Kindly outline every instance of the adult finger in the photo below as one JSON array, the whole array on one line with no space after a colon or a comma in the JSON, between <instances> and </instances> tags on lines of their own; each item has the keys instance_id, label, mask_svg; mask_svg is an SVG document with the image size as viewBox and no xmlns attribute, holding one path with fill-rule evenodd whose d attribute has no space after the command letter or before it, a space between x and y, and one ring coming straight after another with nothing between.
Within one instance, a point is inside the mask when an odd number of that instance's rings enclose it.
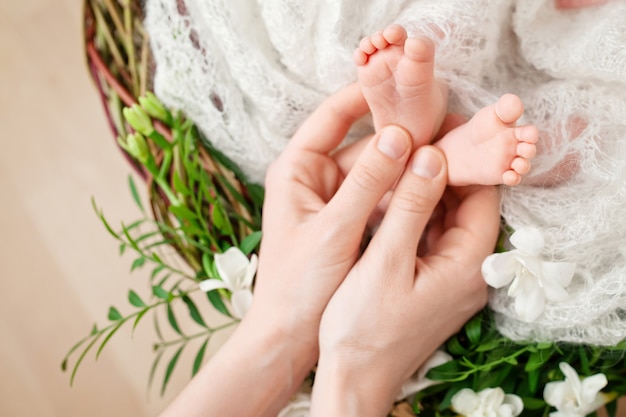
<instances>
[{"instance_id":1,"label":"adult finger","mask_svg":"<svg viewBox=\"0 0 626 417\"><path fill-rule=\"evenodd\" d=\"M447 178L447 167L445 158L441 151L431 146L423 146L416 151L392 195L387 211L379 229L369 245L374 250L383 249L390 253L409 254L406 259L414 259L409 256L415 256L422 233L445 189Z\"/></svg>"},{"instance_id":2,"label":"adult finger","mask_svg":"<svg viewBox=\"0 0 626 417\"><path fill-rule=\"evenodd\" d=\"M334 160L345 177L354 165L356 161L372 138L374 135L369 135L347 146L343 147L332 154Z\"/></svg>"},{"instance_id":3,"label":"adult finger","mask_svg":"<svg viewBox=\"0 0 626 417\"><path fill-rule=\"evenodd\" d=\"M405 130L396 126L386 126L368 143L336 193L324 210L325 215L343 228L355 228L362 232L371 213L383 196L393 185L403 170L409 155L411 147L411 138Z\"/></svg>"},{"instance_id":4,"label":"adult finger","mask_svg":"<svg viewBox=\"0 0 626 417\"><path fill-rule=\"evenodd\" d=\"M435 245L430 253L440 258L455 259L457 263L464 265L480 265L485 257L493 252L499 231L500 221L500 197L497 188L493 186L458 187L452 190L460 200L458 206L454 211L454 226L448 228Z\"/></svg>"},{"instance_id":5,"label":"adult finger","mask_svg":"<svg viewBox=\"0 0 626 417\"><path fill-rule=\"evenodd\" d=\"M287 149L299 149L312 151L318 153L328 153L337 147L355 121L369 112L369 108L363 96L359 85L355 83L346 87L324 100L316 110L300 127L289 143Z\"/></svg>"}]
</instances>

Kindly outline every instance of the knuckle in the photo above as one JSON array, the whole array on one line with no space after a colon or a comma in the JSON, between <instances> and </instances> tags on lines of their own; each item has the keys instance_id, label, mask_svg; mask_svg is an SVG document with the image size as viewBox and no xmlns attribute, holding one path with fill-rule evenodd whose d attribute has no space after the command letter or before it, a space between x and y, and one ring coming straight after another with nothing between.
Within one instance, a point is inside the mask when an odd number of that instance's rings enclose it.
<instances>
[{"instance_id":1,"label":"knuckle","mask_svg":"<svg viewBox=\"0 0 626 417\"><path fill-rule=\"evenodd\" d=\"M414 190L405 190L399 189L394 193L393 200L393 204L400 210L410 213L419 215L430 214L433 210L437 202L432 197L426 196Z\"/></svg>"},{"instance_id":2,"label":"knuckle","mask_svg":"<svg viewBox=\"0 0 626 417\"><path fill-rule=\"evenodd\" d=\"M355 185L360 188L366 190L374 189L379 188L382 182L380 170L376 168L371 166L361 165L357 165L353 170L352 180Z\"/></svg>"}]
</instances>

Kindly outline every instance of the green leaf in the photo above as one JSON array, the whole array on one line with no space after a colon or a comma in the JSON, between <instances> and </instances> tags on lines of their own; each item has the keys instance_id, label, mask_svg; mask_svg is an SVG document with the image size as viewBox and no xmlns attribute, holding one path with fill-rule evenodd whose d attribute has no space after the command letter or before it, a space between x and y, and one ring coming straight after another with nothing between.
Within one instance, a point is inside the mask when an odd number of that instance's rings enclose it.
<instances>
[{"instance_id":1,"label":"green leaf","mask_svg":"<svg viewBox=\"0 0 626 417\"><path fill-rule=\"evenodd\" d=\"M181 221L188 221L195 222L197 218L196 214L185 206L171 206L167 209Z\"/></svg>"},{"instance_id":2,"label":"green leaf","mask_svg":"<svg viewBox=\"0 0 626 417\"><path fill-rule=\"evenodd\" d=\"M464 327L466 335L472 344L476 345L480 343L482 326L482 314L478 314L471 319Z\"/></svg>"},{"instance_id":3,"label":"green leaf","mask_svg":"<svg viewBox=\"0 0 626 417\"><path fill-rule=\"evenodd\" d=\"M546 407L547 404L542 400L537 398L529 397L523 397L522 400L524 404L524 408L530 410L538 410Z\"/></svg>"},{"instance_id":4,"label":"green leaf","mask_svg":"<svg viewBox=\"0 0 626 417\"><path fill-rule=\"evenodd\" d=\"M168 320L171 326L175 332L182 336L183 335L178 324L172 308L171 309L171 304L168 303L167 308L167 314Z\"/></svg>"},{"instance_id":5,"label":"green leaf","mask_svg":"<svg viewBox=\"0 0 626 417\"><path fill-rule=\"evenodd\" d=\"M218 277L214 273L211 257L208 253L204 252L202 256L202 261L203 269L205 273L208 278L214 278Z\"/></svg>"},{"instance_id":6,"label":"green leaf","mask_svg":"<svg viewBox=\"0 0 626 417\"><path fill-rule=\"evenodd\" d=\"M119 236L111 227L104 216L103 212L99 210L97 206L95 200L92 196L91 202L92 200L92 206L97 215L105 227L108 232L116 239L119 240L120 238Z\"/></svg>"},{"instance_id":7,"label":"green leaf","mask_svg":"<svg viewBox=\"0 0 626 417\"><path fill-rule=\"evenodd\" d=\"M153 130L149 135L148 137L160 148L164 150L169 150L173 147L171 143L163 136L160 134L155 130Z\"/></svg>"},{"instance_id":8,"label":"green leaf","mask_svg":"<svg viewBox=\"0 0 626 417\"><path fill-rule=\"evenodd\" d=\"M200 368L202 364L205 353L210 337L209 337L203 343L195 357L192 372L192 376L195 376Z\"/></svg>"},{"instance_id":9,"label":"green leaf","mask_svg":"<svg viewBox=\"0 0 626 417\"><path fill-rule=\"evenodd\" d=\"M70 379L70 386L72 386L75 377L78 369L80 365L84 359L86 355L99 339L102 335L102 333L99 333L92 339L82 352L74 366Z\"/></svg>"},{"instance_id":10,"label":"green leaf","mask_svg":"<svg viewBox=\"0 0 626 417\"><path fill-rule=\"evenodd\" d=\"M156 276L157 275L166 268L165 265L157 265L159 266L155 267L151 273L151 280L153 280Z\"/></svg>"},{"instance_id":11,"label":"green leaf","mask_svg":"<svg viewBox=\"0 0 626 417\"><path fill-rule=\"evenodd\" d=\"M62 362L61 367L63 371L67 371L67 363L69 358L72 354L75 351L88 340L94 336L98 334L98 332L95 323L89 335L78 342L72 346L72 347L68 352Z\"/></svg>"},{"instance_id":12,"label":"green leaf","mask_svg":"<svg viewBox=\"0 0 626 417\"><path fill-rule=\"evenodd\" d=\"M256 184L246 183L246 188L248 193L253 201L254 205L257 207L262 207L264 199L264 188L261 186Z\"/></svg>"},{"instance_id":13,"label":"green leaf","mask_svg":"<svg viewBox=\"0 0 626 417\"><path fill-rule=\"evenodd\" d=\"M550 356L549 352L539 351L531 353L526 363L524 370L526 372L530 372L541 368L544 363L546 363Z\"/></svg>"},{"instance_id":14,"label":"green leaf","mask_svg":"<svg viewBox=\"0 0 626 417\"><path fill-rule=\"evenodd\" d=\"M458 361L454 360L445 363L436 367L430 369L427 373L426 378L436 381L444 381L454 379L458 377L463 372Z\"/></svg>"},{"instance_id":15,"label":"green leaf","mask_svg":"<svg viewBox=\"0 0 626 417\"><path fill-rule=\"evenodd\" d=\"M141 308L146 307L146 305L136 292L132 290L129 290L128 297L130 304L136 307Z\"/></svg>"},{"instance_id":16,"label":"green leaf","mask_svg":"<svg viewBox=\"0 0 626 417\"><path fill-rule=\"evenodd\" d=\"M492 339L487 341L476 348L476 352L488 352L498 347L503 343L502 339L496 338L498 339Z\"/></svg>"},{"instance_id":17,"label":"green leaf","mask_svg":"<svg viewBox=\"0 0 626 417\"><path fill-rule=\"evenodd\" d=\"M240 250L248 255L256 249L261 240L262 235L262 231L256 231L245 237L242 241L240 245Z\"/></svg>"},{"instance_id":18,"label":"green leaf","mask_svg":"<svg viewBox=\"0 0 626 417\"><path fill-rule=\"evenodd\" d=\"M512 365L517 365L518 363L517 359L514 357L510 357L505 359L505 362Z\"/></svg>"},{"instance_id":19,"label":"green leaf","mask_svg":"<svg viewBox=\"0 0 626 417\"><path fill-rule=\"evenodd\" d=\"M232 317L230 313L223 302L223 301L219 293L219 291L211 291L207 293L207 295L208 299L215 309L224 315L228 317Z\"/></svg>"},{"instance_id":20,"label":"green leaf","mask_svg":"<svg viewBox=\"0 0 626 417\"><path fill-rule=\"evenodd\" d=\"M111 306L108 313L108 319L111 321L117 321L122 319L123 317L120 313L115 307Z\"/></svg>"},{"instance_id":21,"label":"green leaf","mask_svg":"<svg viewBox=\"0 0 626 417\"><path fill-rule=\"evenodd\" d=\"M145 264L146 258L143 256L141 256L134 260L131 267L131 272L138 268L140 268Z\"/></svg>"},{"instance_id":22,"label":"green leaf","mask_svg":"<svg viewBox=\"0 0 626 417\"><path fill-rule=\"evenodd\" d=\"M131 174L128 177L129 185L133 199L142 212L145 212L141 199L138 192L133 178Z\"/></svg>"},{"instance_id":23,"label":"green leaf","mask_svg":"<svg viewBox=\"0 0 626 417\"><path fill-rule=\"evenodd\" d=\"M583 375L589 375L590 373L589 360L584 346L579 347L580 367Z\"/></svg>"},{"instance_id":24,"label":"green leaf","mask_svg":"<svg viewBox=\"0 0 626 417\"><path fill-rule=\"evenodd\" d=\"M462 345L457 335L456 335L452 337L447 341L446 348L449 353L453 355L462 355L466 353L468 351Z\"/></svg>"},{"instance_id":25,"label":"green leaf","mask_svg":"<svg viewBox=\"0 0 626 417\"><path fill-rule=\"evenodd\" d=\"M96 360L98 359L100 354L104 348L105 346L111 338L118 330L123 324L126 321L119 321L117 325L109 332L101 344L97 351L96 356Z\"/></svg>"},{"instance_id":26,"label":"green leaf","mask_svg":"<svg viewBox=\"0 0 626 417\"><path fill-rule=\"evenodd\" d=\"M155 252L152 253L152 258L155 262L160 264L164 264L164 263L157 253Z\"/></svg>"},{"instance_id":27,"label":"green leaf","mask_svg":"<svg viewBox=\"0 0 626 417\"><path fill-rule=\"evenodd\" d=\"M173 184L174 190L180 193L184 196L188 196L192 194L181 178L178 171L175 171L173 177Z\"/></svg>"},{"instance_id":28,"label":"green leaf","mask_svg":"<svg viewBox=\"0 0 626 417\"><path fill-rule=\"evenodd\" d=\"M145 315L150 309L148 306L147 308L145 308L139 312L134 321L132 329L133 333L139 322Z\"/></svg>"},{"instance_id":29,"label":"green leaf","mask_svg":"<svg viewBox=\"0 0 626 417\"><path fill-rule=\"evenodd\" d=\"M149 375L148 382L148 387L151 387L156 373L156 370L165 350L161 350L157 355L155 359L152 364Z\"/></svg>"},{"instance_id":30,"label":"green leaf","mask_svg":"<svg viewBox=\"0 0 626 417\"><path fill-rule=\"evenodd\" d=\"M170 293L162 288L162 287L156 285L151 287L154 295L158 298L165 300L169 300L170 298Z\"/></svg>"},{"instance_id":31,"label":"green leaf","mask_svg":"<svg viewBox=\"0 0 626 417\"><path fill-rule=\"evenodd\" d=\"M224 234L229 235L233 233L232 226L229 219L221 205L214 205L212 212L212 223L218 230Z\"/></svg>"},{"instance_id":32,"label":"green leaf","mask_svg":"<svg viewBox=\"0 0 626 417\"><path fill-rule=\"evenodd\" d=\"M531 394L535 395L537 391L539 381L540 373L540 369L535 369L535 370L528 372L528 387Z\"/></svg>"},{"instance_id":33,"label":"green leaf","mask_svg":"<svg viewBox=\"0 0 626 417\"><path fill-rule=\"evenodd\" d=\"M550 348L553 346L553 343L549 342L539 342L541 343L537 343L536 348L542 350Z\"/></svg>"},{"instance_id":34,"label":"green leaf","mask_svg":"<svg viewBox=\"0 0 626 417\"><path fill-rule=\"evenodd\" d=\"M119 247L119 254L121 257L124 253L127 246L125 243L121 243Z\"/></svg>"},{"instance_id":35,"label":"green leaf","mask_svg":"<svg viewBox=\"0 0 626 417\"><path fill-rule=\"evenodd\" d=\"M186 345L183 344L177 351L172 358L168 364L166 370L161 390L161 396L163 396L172 373L181 354L183 350Z\"/></svg>"},{"instance_id":36,"label":"green leaf","mask_svg":"<svg viewBox=\"0 0 626 417\"><path fill-rule=\"evenodd\" d=\"M182 299L188 307L190 316L196 323L203 327L208 328L195 304L189 296L185 295L182 298Z\"/></svg>"}]
</instances>

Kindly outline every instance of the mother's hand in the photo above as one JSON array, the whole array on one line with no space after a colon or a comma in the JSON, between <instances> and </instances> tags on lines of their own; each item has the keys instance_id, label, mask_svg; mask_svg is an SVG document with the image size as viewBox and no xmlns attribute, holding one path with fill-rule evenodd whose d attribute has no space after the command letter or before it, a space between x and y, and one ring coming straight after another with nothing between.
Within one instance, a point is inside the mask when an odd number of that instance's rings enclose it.
<instances>
[{"instance_id":1,"label":"mother's hand","mask_svg":"<svg viewBox=\"0 0 626 417\"><path fill-rule=\"evenodd\" d=\"M292 341L308 349L309 367L317 358L319 321L329 300L356 261L367 220L381 198L392 186L403 170L410 155L411 139L403 129L389 126L371 139L345 178L331 154L340 143L354 121L369 111L358 86L354 84L326 100L312 116L303 124L279 158L271 165L266 178L266 196L263 214L264 237L261 245L259 271L255 288L255 298L249 314L263 318L266 324L282 330Z\"/></svg>"},{"instance_id":2,"label":"mother's hand","mask_svg":"<svg viewBox=\"0 0 626 417\"><path fill-rule=\"evenodd\" d=\"M419 149L392 195L382 222L363 255L357 262L332 298L323 316L320 331L320 360L316 376L313 404L313 416L340 415L385 416L402 384L429 356L439 346L485 304L488 293L480 272L481 262L494 248L499 226L499 207L497 191L494 187L466 188L443 194L446 180L445 157L435 148L428 146ZM443 195L443 211L436 216L434 224L428 220ZM420 244L426 248L422 257L416 256ZM428 223L428 233L423 233Z\"/></svg>"}]
</instances>

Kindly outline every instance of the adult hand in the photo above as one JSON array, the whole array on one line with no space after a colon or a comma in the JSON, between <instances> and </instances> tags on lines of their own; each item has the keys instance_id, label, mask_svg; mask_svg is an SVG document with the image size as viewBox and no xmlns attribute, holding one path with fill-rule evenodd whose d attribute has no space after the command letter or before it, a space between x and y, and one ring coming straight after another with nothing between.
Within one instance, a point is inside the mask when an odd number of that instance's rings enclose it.
<instances>
[{"instance_id":1,"label":"adult hand","mask_svg":"<svg viewBox=\"0 0 626 417\"><path fill-rule=\"evenodd\" d=\"M353 85L328 98L301 127L282 154L270 167L266 180L266 193L263 214L263 238L252 306L234 333L161 416L275 416L302 382L317 360L319 325L323 311L331 297L356 261L368 217L382 196L396 181L404 169L410 154L411 139L402 128L386 127L369 142L347 175L343 175L332 155L354 121L369 111L358 86Z\"/></svg>"},{"instance_id":2,"label":"adult hand","mask_svg":"<svg viewBox=\"0 0 626 417\"><path fill-rule=\"evenodd\" d=\"M392 195L382 223L363 254L331 299L323 315L320 331L320 360L316 376L313 403L313 416L339 415L380 416L385 415L404 381L429 357L431 353L483 306L487 299L487 289L480 272L481 262L494 248L499 226L498 196L495 187L464 188L443 195L443 210L424 234L425 227L444 192L446 181L445 157L436 148L428 146L419 149ZM423 257L416 256L421 241L422 247Z\"/></svg>"},{"instance_id":3,"label":"adult hand","mask_svg":"<svg viewBox=\"0 0 626 417\"><path fill-rule=\"evenodd\" d=\"M405 130L391 126L384 129L369 141L345 178L332 153L342 140L353 122L369 111L358 86L354 84L328 99L300 128L282 154L270 167L266 179L266 196L263 215L264 238L261 245L259 270L255 287L255 297L250 314L259 317L291 337L292 341L309 349L308 355L311 366L317 358L319 321L328 301L357 259L367 220L374 208L402 173L410 154L411 140Z\"/></svg>"}]
</instances>

